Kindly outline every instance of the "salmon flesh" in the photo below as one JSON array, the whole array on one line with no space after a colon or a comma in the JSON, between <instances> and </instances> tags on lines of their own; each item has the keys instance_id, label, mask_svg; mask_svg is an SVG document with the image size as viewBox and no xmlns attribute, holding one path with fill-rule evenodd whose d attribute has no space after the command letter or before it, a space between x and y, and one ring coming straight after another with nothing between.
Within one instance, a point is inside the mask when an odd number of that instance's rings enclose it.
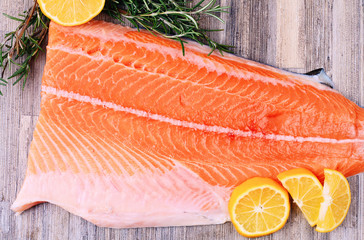
<instances>
[{"instance_id":1,"label":"salmon flesh","mask_svg":"<svg viewBox=\"0 0 364 240\"><path fill-rule=\"evenodd\" d=\"M333 89L314 81L314 77L292 73L227 54L223 56L216 53L208 56L209 49L192 42L186 45L186 53L184 57L178 42L133 29L100 21L93 21L77 27L63 27L54 23L50 25L46 64L42 83L41 110L30 148L28 166L24 183L12 207L14 211L21 212L41 202L53 203L99 226L120 228L133 227L194 225L223 223L229 220L227 203L233 189L247 179L256 176L275 178L280 172L294 168L306 168L312 171L322 180L324 168L336 169L348 177L364 171L364 110Z\"/></svg>"}]
</instances>

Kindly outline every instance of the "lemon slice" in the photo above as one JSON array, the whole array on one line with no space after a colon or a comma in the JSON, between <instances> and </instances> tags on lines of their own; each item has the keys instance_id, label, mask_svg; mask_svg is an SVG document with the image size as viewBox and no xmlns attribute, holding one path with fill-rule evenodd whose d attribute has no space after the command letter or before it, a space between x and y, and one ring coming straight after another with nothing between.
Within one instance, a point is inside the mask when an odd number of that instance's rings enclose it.
<instances>
[{"instance_id":1,"label":"lemon slice","mask_svg":"<svg viewBox=\"0 0 364 240\"><path fill-rule=\"evenodd\" d=\"M351 196L350 187L348 182L344 175L337 171L328 169L325 169L324 172L325 176L325 180L323 190L323 194L324 200L321 204L318 221L317 224L316 231L321 232L329 232L335 229L342 223L346 216L348 212L350 206L351 200Z\"/></svg>"},{"instance_id":2,"label":"lemon slice","mask_svg":"<svg viewBox=\"0 0 364 240\"><path fill-rule=\"evenodd\" d=\"M287 191L280 185L272 179L257 177L247 180L236 188L234 190L231 196L228 207L232 223L240 234L247 237L256 237L270 234L277 231L283 227L287 220L289 215L290 209L289 197Z\"/></svg>"},{"instance_id":3,"label":"lemon slice","mask_svg":"<svg viewBox=\"0 0 364 240\"><path fill-rule=\"evenodd\" d=\"M105 3L105 0L38 0L38 3L43 13L49 18L53 21L61 25L66 26L73 26L80 25L89 21L100 13L104 7Z\"/></svg>"},{"instance_id":4,"label":"lemon slice","mask_svg":"<svg viewBox=\"0 0 364 240\"><path fill-rule=\"evenodd\" d=\"M324 199L322 194L323 188L320 182L313 173L306 169L300 168L286 171L278 175L278 178L286 189L287 189L294 201L302 211L305 217L311 226L316 226L318 219L320 210L320 206Z\"/></svg>"}]
</instances>

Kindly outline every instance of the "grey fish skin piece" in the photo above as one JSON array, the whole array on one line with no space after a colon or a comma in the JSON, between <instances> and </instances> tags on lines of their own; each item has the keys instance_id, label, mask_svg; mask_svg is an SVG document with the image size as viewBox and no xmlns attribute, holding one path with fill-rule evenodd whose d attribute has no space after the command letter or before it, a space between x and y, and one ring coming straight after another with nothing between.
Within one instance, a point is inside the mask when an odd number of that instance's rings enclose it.
<instances>
[{"instance_id":1,"label":"grey fish skin piece","mask_svg":"<svg viewBox=\"0 0 364 240\"><path fill-rule=\"evenodd\" d=\"M329 76L328 76L323 68L319 68L306 73L304 75L310 76L312 77L312 81L317 82L319 83L327 86L334 89L335 87L334 83Z\"/></svg>"}]
</instances>

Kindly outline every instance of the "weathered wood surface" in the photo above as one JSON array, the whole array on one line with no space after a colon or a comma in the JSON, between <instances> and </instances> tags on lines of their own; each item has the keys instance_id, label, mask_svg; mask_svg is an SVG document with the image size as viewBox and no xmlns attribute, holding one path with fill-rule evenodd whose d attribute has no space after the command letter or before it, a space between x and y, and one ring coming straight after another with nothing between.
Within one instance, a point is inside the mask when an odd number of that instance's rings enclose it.
<instances>
[{"instance_id":1,"label":"weathered wood surface","mask_svg":"<svg viewBox=\"0 0 364 240\"><path fill-rule=\"evenodd\" d=\"M265 0L232 0L221 0L222 5L231 5L230 13L221 16L226 20L225 24L217 23L207 19L204 23L208 26L226 28L225 32L212 34L214 39L236 46L235 53L247 58L294 71L303 72L318 68L324 67L335 83L338 90L350 99L359 104L364 105L364 0ZM95 227L94 225L51 204L41 204L17 216L9 209L23 181L26 167L28 150L34 127L40 108L40 88L42 72L46 56L42 54L32 66L33 70L23 92L20 86L2 88L5 96L0 98L0 239L149 239L244 239L235 232L231 223L209 226L154 228L130 229L119 230ZM350 178L352 193L352 203L348 216L342 225L331 233L325 234L317 233L308 225L296 206L293 206L292 212L287 224L281 231L262 239L364 239L364 174ZM0 0L0 12L14 15L30 6L32 0ZM16 23L0 15L0 29L1 37L7 31L15 28Z\"/></svg>"}]
</instances>

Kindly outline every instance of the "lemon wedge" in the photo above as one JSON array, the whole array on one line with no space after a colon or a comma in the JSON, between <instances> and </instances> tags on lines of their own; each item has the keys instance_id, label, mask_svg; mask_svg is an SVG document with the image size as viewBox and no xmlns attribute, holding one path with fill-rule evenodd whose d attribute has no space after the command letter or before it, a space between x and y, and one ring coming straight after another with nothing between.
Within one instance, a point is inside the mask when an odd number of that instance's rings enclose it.
<instances>
[{"instance_id":1,"label":"lemon wedge","mask_svg":"<svg viewBox=\"0 0 364 240\"><path fill-rule=\"evenodd\" d=\"M38 0L38 3L43 13L49 18L53 21L61 25L66 26L74 26L83 24L89 21L100 13L104 7L105 3L105 0Z\"/></svg>"},{"instance_id":2,"label":"lemon wedge","mask_svg":"<svg viewBox=\"0 0 364 240\"><path fill-rule=\"evenodd\" d=\"M234 189L230 199L228 207L232 223L240 234L246 237L256 237L270 234L279 230L284 226L288 218L290 210L290 206L288 193L283 187L273 180L268 178L255 177L246 181Z\"/></svg>"},{"instance_id":3,"label":"lemon wedge","mask_svg":"<svg viewBox=\"0 0 364 240\"><path fill-rule=\"evenodd\" d=\"M279 174L277 177L281 182L283 186L287 189L294 201L302 211L305 217L309 223L312 227L316 225L318 220L320 209L321 204L324 200L323 195L323 188L320 182L314 174L306 169L301 168L289 170Z\"/></svg>"}]
</instances>

